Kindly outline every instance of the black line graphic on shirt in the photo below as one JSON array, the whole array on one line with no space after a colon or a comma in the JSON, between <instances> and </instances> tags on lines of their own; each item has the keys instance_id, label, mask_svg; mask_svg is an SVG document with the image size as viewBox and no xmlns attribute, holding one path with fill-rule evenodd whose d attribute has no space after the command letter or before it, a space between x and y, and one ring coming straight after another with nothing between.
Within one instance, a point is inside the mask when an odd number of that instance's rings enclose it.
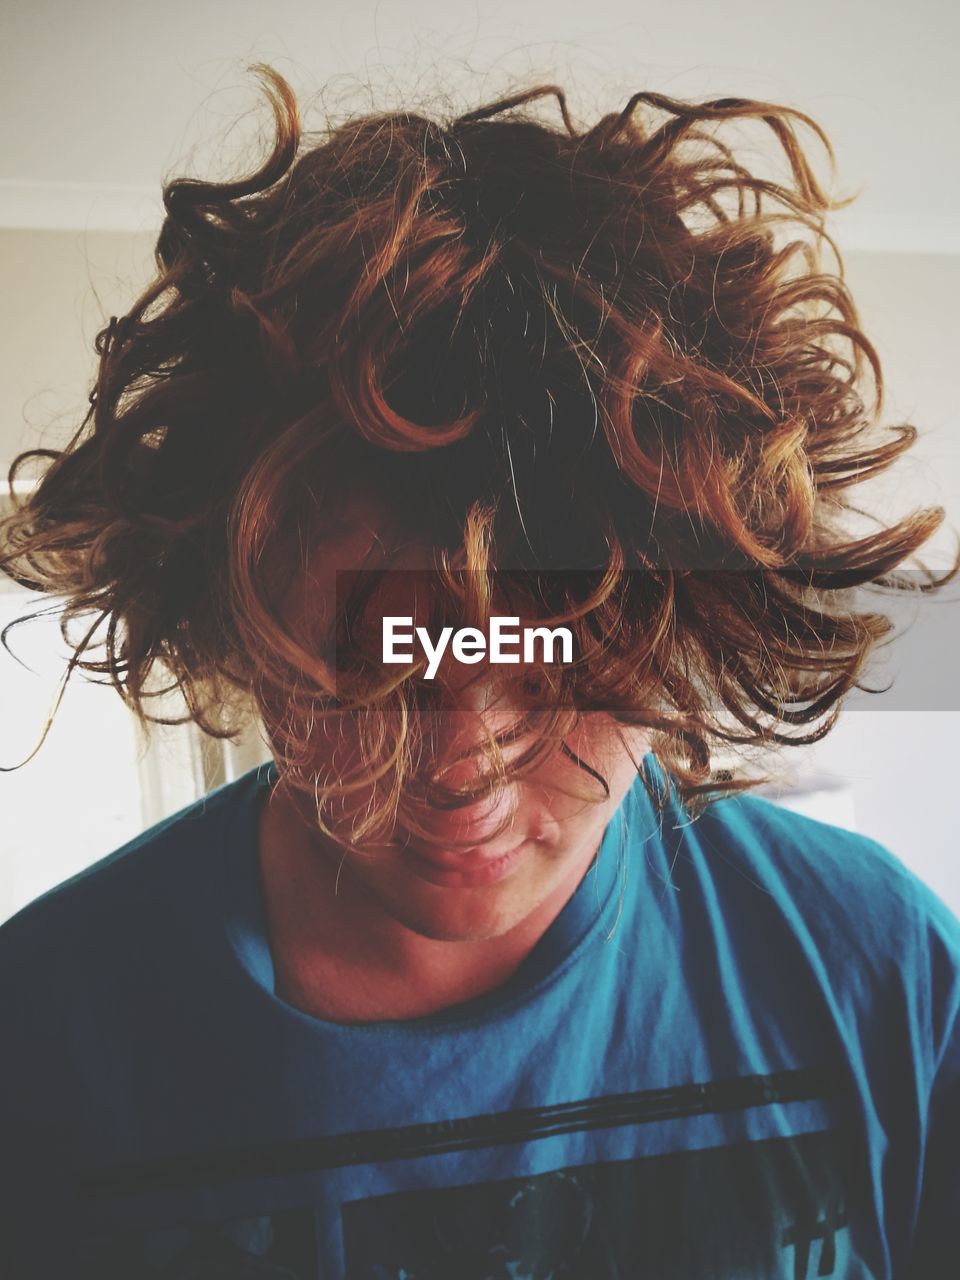
<instances>
[{"instance_id":1,"label":"black line graphic on shirt","mask_svg":"<svg viewBox=\"0 0 960 1280\"><path fill-rule=\"evenodd\" d=\"M820 1130L792 1136L556 1169L534 1175L395 1192L345 1203L341 1209L343 1258L328 1263L346 1280L638 1280L812 1280L816 1277L870 1276L866 1261L854 1251L851 1221L863 1183L852 1174L850 1149L841 1130ZM313 1208L267 1216L115 1236L85 1244L79 1280L316 1280L329 1264L319 1257Z\"/></svg>"},{"instance_id":2,"label":"black line graphic on shirt","mask_svg":"<svg viewBox=\"0 0 960 1280\"><path fill-rule=\"evenodd\" d=\"M739 1111L744 1109L842 1096L848 1088L837 1069L809 1067L762 1075L744 1076L484 1115L462 1117L388 1129L330 1135L114 1166L82 1173L75 1186L80 1199L121 1198L170 1190L183 1190L360 1165L530 1142L555 1135Z\"/></svg>"},{"instance_id":3,"label":"black line graphic on shirt","mask_svg":"<svg viewBox=\"0 0 960 1280\"><path fill-rule=\"evenodd\" d=\"M342 1212L346 1280L596 1280L748 1280L811 1280L815 1277L870 1275L863 1259L856 1256L850 1234L853 1176L845 1136L829 1129L793 1136L561 1169L529 1177L477 1184L399 1192L347 1203Z\"/></svg>"}]
</instances>

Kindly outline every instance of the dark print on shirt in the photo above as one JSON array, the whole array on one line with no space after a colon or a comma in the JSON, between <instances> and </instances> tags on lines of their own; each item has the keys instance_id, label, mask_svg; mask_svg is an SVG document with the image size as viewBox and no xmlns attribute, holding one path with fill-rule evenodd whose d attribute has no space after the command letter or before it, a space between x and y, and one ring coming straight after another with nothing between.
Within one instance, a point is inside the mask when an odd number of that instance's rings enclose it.
<instances>
[{"instance_id":1,"label":"dark print on shirt","mask_svg":"<svg viewBox=\"0 0 960 1280\"><path fill-rule=\"evenodd\" d=\"M832 1069L811 1067L404 1126L303 1138L252 1147L177 1155L143 1163L89 1170L78 1179L79 1198L122 1219L125 1205L156 1192L194 1193L229 1204L232 1187L262 1183L265 1198L272 1179L352 1167L388 1167L396 1159L460 1156L459 1181L447 1187L398 1191L345 1202L341 1211L343 1258L319 1258L311 1209L240 1221L225 1212L223 1225L194 1225L100 1239L81 1280L245 1280L250 1277L316 1280L335 1266L336 1280L550 1280L810 1280L814 1277L871 1280L875 1272L863 1257L864 1194L863 1153L851 1132L843 1128L604 1163L570 1166L533 1176L467 1184L470 1152L506 1146L527 1147L544 1138L653 1123L759 1111L803 1100L846 1101L844 1079Z\"/></svg>"},{"instance_id":2,"label":"dark print on shirt","mask_svg":"<svg viewBox=\"0 0 960 1280\"><path fill-rule=\"evenodd\" d=\"M866 1277L870 1273L855 1264L849 1236L849 1179L844 1142L832 1130L779 1139L564 1169L523 1179L399 1193L353 1202L343 1208L346 1280L606 1280L636 1280L640 1276L668 1280L809 1280L815 1277Z\"/></svg>"}]
</instances>

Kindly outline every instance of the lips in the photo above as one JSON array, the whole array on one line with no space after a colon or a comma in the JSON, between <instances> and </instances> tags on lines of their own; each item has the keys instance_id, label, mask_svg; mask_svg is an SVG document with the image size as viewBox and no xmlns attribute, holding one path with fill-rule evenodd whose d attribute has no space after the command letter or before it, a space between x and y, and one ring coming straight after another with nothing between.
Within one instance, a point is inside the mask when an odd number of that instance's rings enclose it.
<instances>
[{"instance_id":1,"label":"lips","mask_svg":"<svg viewBox=\"0 0 960 1280\"><path fill-rule=\"evenodd\" d=\"M526 848L527 841L523 841L504 853L491 855L488 851L473 849L460 856L436 851L428 857L408 847L405 854L411 869L421 878L441 887L460 888L482 887L493 884L511 874L519 863Z\"/></svg>"},{"instance_id":2,"label":"lips","mask_svg":"<svg viewBox=\"0 0 960 1280\"><path fill-rule=\"evenodd\" d=\"M481 847L454 852L411 845L407 847L413 856L442 870L462 871L467 872L481 869L511 853L524 842L514 840L508 849L499 848Z\"/></svg>"}]
</instances>

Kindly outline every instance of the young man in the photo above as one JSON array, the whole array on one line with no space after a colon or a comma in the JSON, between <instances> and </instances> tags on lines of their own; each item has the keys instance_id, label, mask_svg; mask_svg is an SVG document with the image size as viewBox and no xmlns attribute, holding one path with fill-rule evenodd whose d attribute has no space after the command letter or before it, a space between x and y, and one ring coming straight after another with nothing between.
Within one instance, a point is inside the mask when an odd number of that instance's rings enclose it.
<instances>
[{"instance_id":1,"label":"young man","mask_svg":"<svg viewBox=\"0 0 960 1280\"><path fill-rule=\"evenodd\" d=\"M103 333L91 416L4 530L3 565L23 583L67 598L67 615L108 624L100 658L88 627L73 665L105 673L144 718L157 670L173 677L199 726L224 736L257 711L274 759L153 829L28 907L2 929L4 1274L20 1277L581 1277L936 1277L956 1274L953 1220L960 1203L960 923L880 845L747 796L715 751L809 740L827 730L887 622L855 605L858 583L889 584L942 518L926 510L858 538L846 524L861 480L895 462L913 436L877 436L862 384L881 373L845 286L816 253L828 207L798 138L799 112L738 99L691 105L644 93L587 131L575 128L559 90L532 90L443 124L405 113L351 120L304 148L290 89L264 69L278 123L274 152L249 180L169 183L155 285ZM751 173L721 138L727 121L766 122L790 161L787 185ZM536 119L528 103L554 93L564 128Z\"/></svg>"}]
</instances>

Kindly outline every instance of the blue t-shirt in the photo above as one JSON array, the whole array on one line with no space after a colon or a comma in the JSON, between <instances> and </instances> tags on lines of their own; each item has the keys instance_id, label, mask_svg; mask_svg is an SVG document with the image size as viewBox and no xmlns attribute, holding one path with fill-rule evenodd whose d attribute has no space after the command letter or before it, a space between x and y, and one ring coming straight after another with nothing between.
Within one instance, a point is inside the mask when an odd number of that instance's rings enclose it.
<instances>
[{"instance_id":1,"label":"blue t-shirt","mask_svg":"<svg viewBox=\"0 0 960 1280\"><path fill-rule=\"evenodd\" d=\"M661 821L639 779L608 826L597 858L569 903L513 978L491 994L422 1019L345 1026L311 1017L277 997L259 887L256 814L277 774L272 763L229 783L32 904L0 930L0 1103L4 1277L82 1280L294 1280L688 1280L958 1277L960 1269L960 922L909 871L877 843L747 796L716 801L694 822L672 803ZM655 759L642 764L654 786L664 783Z\"/></svg>"}]
</instances>

